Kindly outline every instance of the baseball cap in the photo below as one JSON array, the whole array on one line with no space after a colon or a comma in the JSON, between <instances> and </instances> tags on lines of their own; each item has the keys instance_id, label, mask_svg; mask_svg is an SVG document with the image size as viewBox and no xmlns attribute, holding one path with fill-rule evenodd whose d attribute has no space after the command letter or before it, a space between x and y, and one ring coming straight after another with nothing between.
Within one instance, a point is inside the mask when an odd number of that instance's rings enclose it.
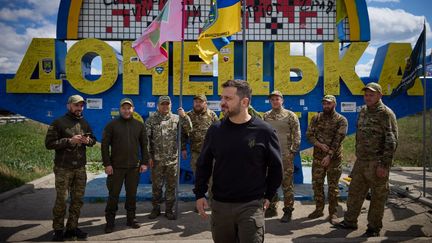
<instances>
[{"instance_id":1,"label":"baseball cap","mask_svg":"<svg viewBox=\"0 0 432 243\"><path fill-rule=\"evenodd\" d=\"M270 99L272 96L278 96L282 98L283 98L283 96L281 92L277 90L274 90L269 96Z\"/></svg>"},{"instance_id":2,"label":"baseball cap","mask_svg":"<svg viewBox=\"0 0 432 243\"><path fill-rule=\"evenodd\" d=\"M160 104L164 102L172 103L171 102L171 100L169 96L160 96L158 100L158 104Z\"/></svg>"},{"instance_id":3,"label":"baseball cap","mask_svg":"<svg viewBox=\"0 0 432 243\"><path fill-rule=\"evenodd\" d=\"M120 106L122 106L124 104L128 104L132 106L133 108L134 105L132 100L128 98L123 98L120 102Z\"/></svg>"},{"instance_id":4,"label":"baseball cap","mask_svg":"<svg viewBox=\"0 0 432 243\"><path fill-rule=\"evenodd\" d=\"M202 100L203 101L207 101L207 99L205 95L203 94L198 94L200 95L195 95L193 99L193 100L198 99Z\"/></svg>"},{"instance_id":5,"label":"baseball cap","mask_svg":"<svg viewBox=\"0 0 432 243\"><path fill-rule=\"evenodd\" d=\"M367 89L368 89L374 92L378 92L382 94L382 88L378 83L372 82L370 83L369 83L361 90L364 91Z\"/></svg>"},{"instance_id":6,"label":"baseball cap","mask_svg":"<svg viewBox=\"0 0 432 243\"><path fill-rule=\"evenodd\" d=\"M80 102L84 102L85 104L85 101L83 97L79 95L73 95L69 97L68 100L68 104L72 104L70 103L76 104Z\"/></svg>"},{"instance_id":7,"label":"baseball cap","mask_svg":"<svg viewBox=\"0 0 432 243\"><path fill-rule=\"evenodd\" d=\"M322 100L323 101L333 102L336 103L336 99L335 96L331 95L325 95Z\"/></svg>"}]
</instances>

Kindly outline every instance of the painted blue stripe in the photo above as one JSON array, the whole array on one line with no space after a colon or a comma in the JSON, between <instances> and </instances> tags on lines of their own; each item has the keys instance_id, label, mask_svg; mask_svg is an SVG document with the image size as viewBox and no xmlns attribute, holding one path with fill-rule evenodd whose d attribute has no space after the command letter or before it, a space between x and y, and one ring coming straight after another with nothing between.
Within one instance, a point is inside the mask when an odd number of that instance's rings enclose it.
<instances>
[{"instance_id":1,"label":"painted blue stripe","mask_svg":"<svg viewBox=\"0 0 432 243\"><path fill-rule=\"evenodd\" d=\"M57 17L57 27L56 31L57 39L62 40L66 39L67 37L67 32L68 18L71 2L71 0L61 0Z\"/></svg>"},{"instance_id":2,"label":"painted blue stripe","mask_svg":"<svg viewBox=\"0 0 432 243\"><path fill-rule=\"evenodd\" d=\"M240 2L240 0L217 0L217 7L219 8L223 8L232 6Z\"/></svg>"},{"instance_id":3,"label":"painted blue stripe","mask_svg":"<svg viewBox=\"0 0 432 243\"><path fill-rule=\"evenodd\" d=\"M366 0L356 0L355 3L356 3L357 13L359 21L360 29L360 40L363 41L370 41L370 24L369 20L368 11L366 3Z\"/></svg>"}]
</instances>

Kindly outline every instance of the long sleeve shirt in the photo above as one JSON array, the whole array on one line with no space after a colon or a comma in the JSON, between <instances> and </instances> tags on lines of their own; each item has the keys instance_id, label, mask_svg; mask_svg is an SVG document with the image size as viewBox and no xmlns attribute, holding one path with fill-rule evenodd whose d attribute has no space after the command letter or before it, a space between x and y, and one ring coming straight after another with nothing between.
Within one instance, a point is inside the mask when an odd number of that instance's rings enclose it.
<instances>
[{"instance_id":1,"label":"long sleeve shirt","mask_svg":"<svg viewBox=\"0 0 432 243\"><path fill-rule=\"evenodd\" d=\"M212 188L213 198L218 201L225 202L246 202L258 199L265 198L270 200L275 194L278 187L280 186L282 178L282 162L280 148L276 133L270 125L260 119L252 117L248 122L241 124L237 124L233 123L227 118L213 124L209 129L206 135L203 147L197 163L197 170L195 187L194 191L197 199L202 198L208 189L207 182L211 175L213 176L213 184Z\"/></svg>"}]
</instances>

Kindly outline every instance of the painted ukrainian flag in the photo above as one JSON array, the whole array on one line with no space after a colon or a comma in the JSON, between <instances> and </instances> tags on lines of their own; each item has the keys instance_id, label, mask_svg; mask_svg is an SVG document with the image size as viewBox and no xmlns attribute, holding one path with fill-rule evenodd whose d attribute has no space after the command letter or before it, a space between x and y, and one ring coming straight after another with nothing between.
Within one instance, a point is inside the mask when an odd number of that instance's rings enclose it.
<instances>
[{"instance_id":1,"label":"painted ukrainian flag","mask_svg":"<svg viewBox=\"0 0 432 243\"><path fill-rule=\"evenodd\" d=\"M197 47L199 51L199 55L202 60L208 64L212 61L213 55L217 54L221 48L229 43L231 39L230 36L241 30L241 5L240 0L212 0L212 7L211 5L209 16L200 34L199 34Z\"/></svg>"}]
</instances>

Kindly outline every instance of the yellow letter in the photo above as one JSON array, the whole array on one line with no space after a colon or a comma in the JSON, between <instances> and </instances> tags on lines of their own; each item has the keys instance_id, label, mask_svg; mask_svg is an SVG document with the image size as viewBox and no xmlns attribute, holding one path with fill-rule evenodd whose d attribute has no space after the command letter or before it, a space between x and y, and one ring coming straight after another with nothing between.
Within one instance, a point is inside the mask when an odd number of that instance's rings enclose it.
<instances>
[{"instance_id":1,"label":"yellow letter","mask_svg":"<svg viewBox=\"0 0 432 243\"><path fill-rule=\"evenodd\" d=\"M134 50L131 46L132 41L122 41L123 65L123 94L139 94L139 86L140 76L151 75L152 79L152 95L168 95L168 62L163 63L151 69L147 69L139 60Z\"/></svg>"},{"instance_id":2,"label":"yellow letter","mask_svg":"<svg viewBox=\"0 0 432 243\"><path fill-rule=\"evenodd\" d=\"M410 57L411 51L411 45L408 43L390 43L386 45L379 48L375 57L373 67L371 71L371 78L379 81L383 89L384 95L390 95L394 88L398 86L402 79L402 77L406 64L405 59ZM408 95L415 95L419 96L423 95L423 88L419 78L417 78L414 83L413 87L408 90Z\"/></svg>"},{"instance_id":3,"label":"yellow letter","mask_svg":"<svg viewBox=\"0 0 432 243\"><path fill-rule=\"evenodd\" d=\"M274 84L275 90L280 90L283 94L294 95L303 95L308 93L312 91L315 87L318 81L318 70L314 62L310 58L302 56L290 56L290 43L275 42L274 55ZM297 73L301 73L302 79L298 81L292 82L290 78L290 71L294 69Z\"/></svg>"},{"instance_id":4,"label":"yellow letter","mask_svg":"<svg viewBox=\"0 0 432 243\"><path fill-rule=\"evenodd\" d=\"M363 93L361 89L364 87L364 84L355 72L355 66L361 56L369 44L366 42L352 42L342 59L339 58L339 45L337 41L332 43L325 43L318 48L324 48L324 52L319 54L323 54L323 57L318 55L318 60L324 59L324 67L319 67L325 71L323 71L324 79L324 94L340 95L340 85L339 78L341 78L353 95L362 95Z\"/></svg>"},{"instance_id":5,"label":"yellow letter","mask_svg":"<svg viewBox=\"0 0 432 243\"><path fill-rule=\"evenodd\" d=\"M247 79L252 89L253 95L269 95L269 82L264 82L263 79L263 42L247 42Z\"/></svg>"},{"instance_id":6,"label":"yellow letter","mask_svg":"<svg viewBox=\"0 0 432 243\"><path fill-rule=\"evenodd\" d=\"M117 80L118 74L118 63L115 51L109 44L97 39L83 39L73 45L70 49L66 57L66 73L67 79L74 88L79 91L86 94L99 94L111 88ZM82 68L83 64L89 65L92 59L98 55L101 57L102 65L102 75L98 80L92 81L87 80L84 76Z\"/></svg>"},{"instance_id":7,"label":"yellow letter","mask_svg":"<svg viewBox=\"0 0 432 243\"><path fill-rule=\"evenodd\" d=\"M61 52L62 51L66 52L66 45L64 42L46 38L34 38L31 43L22 61L16 74L13 79L8 79L6 85L6 93L62 93L62 79L56 79L57 66L56 65L56 46L58 43L59 47L57 51ZM62 59L65 53L58 53ZM32 77L35 72L38 75L32 79Z\"/></svg>"}]
</instances>

